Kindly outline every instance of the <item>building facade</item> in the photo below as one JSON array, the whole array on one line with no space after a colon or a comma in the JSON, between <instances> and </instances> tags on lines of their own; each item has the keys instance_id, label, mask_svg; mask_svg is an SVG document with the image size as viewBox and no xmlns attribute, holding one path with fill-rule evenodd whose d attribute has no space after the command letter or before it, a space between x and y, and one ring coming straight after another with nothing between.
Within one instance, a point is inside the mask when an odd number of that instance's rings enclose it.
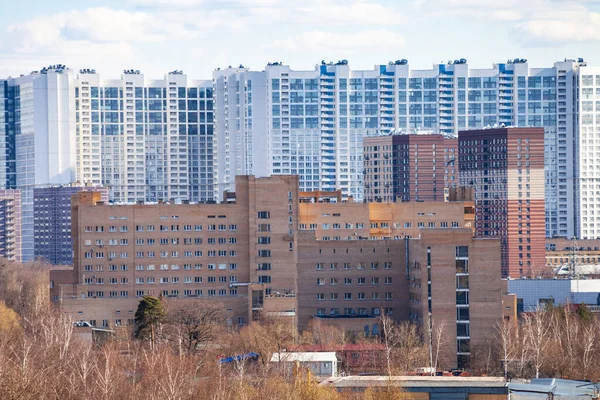
<instances>
[{"instance_id":1,"label":"building facade","mask_svg":"<svg viewBox=\"0 0 600 400\"><path fill-rule=\"evenodd\" d=\"M62 65L54 65L17 78L0 81L0 188L17 188L22 191L23 209L23 260L31 260L35 257L34 239L33 188L75 183L107 186L110 191L110 200L118 202L153 201L175 199L202 201L213 199L212 168L213 122L212 81L191 81L180 71L173 71L160 80L149 80L137 71L125 70L120 79L102 79L94 70L86 69L76 72Z\"/></svg>"},{"instance_id":2,"label":"building facade","mask_svg":"<svg viewBox=\"0 0 600 400\"><path fill-rule=\"evenodd\" d=\"M69 72L62 64L16 78L0 82L4 89L4 124L0 124L3 147L0 151L4 158L0 159L4 164L0 170L0 187L21 189L22 203L22 261L31 261L34 257L34 236L33 191L36 186L69 184L75 180L75 118L74 111L75 97Z\"/></svg>"},{"instance_id":3,"label":"building facade","mask_svg":"<svg viewBox=\"0 0 600 400\"><path fill-rule=\"evenodd\" d=\"M11 261L22 261L22 215L21 194L19 190L11 189L0 189L0 256Z\"/></svg>"},{"instance_id":4,"label":"building facade","mask_svg":"<svg viewBox=\"0 0 600 400\"><path fill-rule=\"evenodd\" d=\"M594 313L600 312L600 279L521 279L517 280L507 280L508 292L516 296L517 312L532 312L549 304L556 306L571 306L576 307L583 303Z\"/></svg>"},{"instance_id":5,"label":"building facade","mask_svg":"<svg viewBox=\"0 0 600 400\"><path fill-rule=\"evenodd\" d=\"M127 69L119 79L105 79L92 70L81 70L79 74L73 74L72 82L75 99L74 109L76 120L77 152L76 181L86 184L106 186L110 189L110 199L116 202L153 201L175 199L198 201L212 200L213 136L213 115L212 82L191 80L180 71L173 71L165 75L164 79L150 80L138 71Z\"/></svg>"},{"instance_id":6,"label":"building facade","mask_svg":"<svg viewBox=\"0 0 600 400\"><path fill-rule=\"evenodd\" d=\"M439 134L408 135L392 135L372 137L365 137L363 142L364 154L364 178L365 200L370 202L379 201L391 202L396 201L447 201L447 189L455 187L458 181L458 166L455 162L457 153L457 139L443 136Z\"/></svg>"},{"instance_id":7,"label":"building facade","mask_svg":"<svg viewBox=\"0 0 600 400\"><path fill-rule=\"evenodd\" d=\"M342 189L344 197L351 196L359 201L363 199L363 137L394 132L411 133L421 131L457 136L458 131L496 126L544 127L546 236L590 238L599 236L597 216L590 213L595 205L598 180L594 163L600 156L596 151L594 135L597 131L596 112L596 89L600 84L600 70L587 66L583 59L559 61L547 68L531 68L525 59L510 60L487 69L473 69L462 59L435 65L431 70L412 70L405 59L377 66L372 70L351 70L346 61L317 65L314 70L298 71L278 63L269 64L263 71L251 71L246 68L218 69L213 75L215 86L215 182L216 192L232 186L235 174L300 174L301 191Z\"/></svg>"},{"instance_id":8,"label":"building facade","mask_svg":"<svg viewBox=\"0 0 600 400\"><path fill-rule=\"evenodd\" d=\"M503 128L494 129L463 131L459 133L459 155L460 185L474 187L476 217L475 222L475 232L477 237L496 237L501 240L502 252L502 275L514 277L525 276L532 268L545 266L544 160L544 132L542 128Z\"/></svg>"},{"instance_id":9,"label":"building facade","mask_svg":"<svg viewBox=\"0 0 600 400\"><path fill-rule=\"evenodd\" d=\"M600 84L600 69L588 66L582 59L560 61L546 68L531 68L524 59L516 59L485 69L471 69L463 58L425 70L412 70L405 59L368 70L352 70L346 61L318 64L314 70L297 71L278 63L269 64L262 72L241 67L216 70L212 81L191 81L180 71L174 71L161 80L148 80L139 71L128 70L118 79L104 79L88 68L76 73L59 64L24 76L0 81L0 187L22 189L23 200L24 258L33 257L32 185L65 184L76 181L111 187L111 200L122 202L178 198L196 201L220 199L223 190L233 190L235 175L299 174L302 191L341 189L345 198L364 199L363 137L397 132L412 133L422 131L451 136L462 130L499 125L544 127L546 236L600 238L596 201L600 178L595 162L599 158L595 138L598 128L596 103Z\"/></svg>"},{"instance_id":10,"label":"building facade","mask_svg":"<svg viewBox=\"0 0 600 400\"><path fill-rule=\"evenodd\" d=\"M427 229L422 232L420 240L410 241L407 262L407 280L409 288L409 320L422 325L427 338L435 348L440 347L440 362L442 366L455 365L459 368L468 368L472 353L485 345L487 340L495 334L495 327L502 315L502 297L503 293L499 267L501 261L499 240L491 239L473 238L470 230L464 229L455 230L450 233L440 229Z\"/></svg>"},{"instance_id":11,"label":"building facade","mask_svg":"<svg viewBox=\"0 0 600 400\"><path fill-rule=\"evenodd\" d=\"M184 298L221 303L228 312L233 324L246 325L254 313L264 311L285 311L294 309L295 294L294 233L297 222L297 177L287 176L259 179L245 176L237 178L236 193L221 204L166 204L108 205L94 200L91 192L81 192L73 199L72 230L74 245L74 263L75 286L66 286L62 303L81 318L103 325L125 324L134 316L124 310L135 310L140 296L147 295L163 295L169 302ZM281 308L270 309L272 303ZM86 309L81 315L76 312Z\"/></svg>"},{"instance_id":12,"label":"building facade","mask_svg":"<svg viewBox=\"0 0 600 400\"><path fill-rule=\"evenodd\" d=\"M439 228L470 228L474 233L475 209L473 201L457 202L422 202L388 203L358 203L354 202L332 203L313 203L301 202L299 206L299 230L308 230L313 232L318 240L328 241L369 239L376 240L418 238L422 229Z\"/></svg>"},{"instance_id":13,"label":"building facade","mask_svg":"<svg viewBox=\"0 0 600 400\"><path fill-rule=\"evenodd\" d=\"M73 240L71 234L71 195L84 191L94 191L100 194L98 201L108 202L108 190L101 187L69 185L65 186L55 186L34 188L34 255L35 259L41 259L54 265L73 265Z\"/></svg>"},{"instance_id":14,"label":"building facade","mask_svg":"<svg viewBox=\"0 0 600 400\"><path fill-rule=\"evenodd\" d=\"M446 271L437 277L435 285L452 288L452 296L440 296L432 311L435 316L444 310L473 307L473 321L485 314L488 322L501 316L499 241L492 239L473 239L473 230L466 226L472 213L463 214L471 205L462 202L398 203L301 203L307 196L298 192L298 177L281 175L268 178L237 176L235 193L226 193L221 204L156 204L110 205L100 201L98 192L77 192L72 201L72 232L74 240L74 272L62 271L55 275L52 296L68 314L98 326L115 326L131 323L140 297L144 295L162 295L167 302L192 301L216 303L222 307L232 325L244 325L264 314L290 317L300 331L307 329L313 319L370 334L380 334L379 316L387 315L398 321L412 319L423 325L426 302L420 303L420 319L411 306L418 299L410 294L417 278L410 270L416 263L426 264L426 256L420 249L433 248L437 269ZM497 305L479 304L475 294L471 303L457 303L455 247L471 245L469 256L473 258L473 270L460 273L473 275L472 287L462 277L460 290L483 290L492 299L498 290ZM404 234L374 226L385 220L392 225L410 223ZM326 227L317 229L318 225L340 223L344 228L339 237L330 237ZM456 366L456 341L445 343L449 366ZM441 225L449 218L457 219L456 225ZM347 225L369 223L368 228ZM486 259L486 267L481 266L479 260ZM424 211L429 204L431 208L429 215ZM450 265L453 274L449 275L446 270ZM359 219L366 214L368 219L364 222ZM427 227L434 221L436 229ZM72 283L64 282L71 275Z\"/></svg>"}]
</instances>

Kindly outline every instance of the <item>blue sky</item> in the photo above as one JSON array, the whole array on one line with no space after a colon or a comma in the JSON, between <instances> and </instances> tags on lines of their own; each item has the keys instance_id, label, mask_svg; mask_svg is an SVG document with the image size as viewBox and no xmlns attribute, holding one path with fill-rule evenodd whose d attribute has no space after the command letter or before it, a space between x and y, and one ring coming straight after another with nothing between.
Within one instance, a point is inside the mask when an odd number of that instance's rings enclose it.
<instances>
[{"instance_id":1,"label":"blue sky","mask_svg":"<svg viewBox=\"0 0 600 400\"><path fill-rule=\"evenodd\" d=\"M488 68L493 63L516 57L528 59L531 67L552 65L553 61L583 56L591 65L600 65L600 0L238 0L53 0L0 1L0 77L29 72L50 64L62 63L74 68L94 68L105 77L118 77L122 69L139 69L148 76L159 78L173 69L184 70L191 78L210 79L214 68L241 64L261 70L268 61L282 61L296 69L311 69L322 60L348 59L353 69L370 69L375 65L402 58L408 59L412 68L431 68L433 63L467 57L472 68Z\"/></svg>"}]
</instances>

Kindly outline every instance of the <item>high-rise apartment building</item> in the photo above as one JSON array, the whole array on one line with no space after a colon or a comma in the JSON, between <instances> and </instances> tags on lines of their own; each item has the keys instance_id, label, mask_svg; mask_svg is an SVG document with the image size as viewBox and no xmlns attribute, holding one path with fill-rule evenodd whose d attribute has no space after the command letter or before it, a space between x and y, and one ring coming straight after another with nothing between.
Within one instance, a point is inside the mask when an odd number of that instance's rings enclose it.
<instances>
[{"instance_id":1,"label":"high-rise apartment building","mask_svg":"<svg viewBox=\"0 0 600 400\"><path fill-rule=\"evenodd\" d=\"M75 183L107 186L110 190L110 200L118 202L149 201L176 199L200 201L213 200L212 167L213 124L212 81L191 81L180 71L173 71L160 80L149 80L137 71L125 70L120 79L102 79L93 69L80 70L78 74L62 65L55 65L17 78L0 81L0 188L17 188L22 190L23 208L23 260L31 260L34 256L33 190L37 187Z\"/></svg>"},{"instance_id":2,"label":"high-rise apartment building","mask_svg":"<svg viewBox=\"0 0 600 400\"><path fill-rule=\"evenodd\" d=\"M351 70L347 62L323 63L313 70L296 71L279 63L268 64L262 72L241 67L215 70L212 81L193 81L177 70L159 80L150 80L134 70L128 70L118 79L103 79L91 69L77 73L59 65L0 83L0 187L23 189L23 210L24 258L32 258L31 185L66 184L77 181L110 187L112 200L122 202L178 198L196 201L219 199L224 189L232 190L235 175L299 174L302 191L341 189L344 197L364 200L363 137L397 132L411 133L424 131L454 137L458 131L493 126L543 127L545 132L545 162L546 236L590 238L600 237L600 223L592 208L597 206L599 183L595 160L600 159L594 137L598 130L596 119L600 69L587 66L583 59L559 61L547 68L531 68L523 58L496 64L487 69L471 69L463 58L425 70L412 70L404 59L367 70Z\"/></svg>"},{"instance_id":3,"label":"high-rise apartment building","mask_svg":"<svg viewBox=\"0 0 600 400\"><path fill-rule=\"evenodd\" d=\"M99 201L108 202L108 189L101 187L70 185L63 186L55 186L34 188L34 255L36 259L41 259L54 265L71 265L73 261L73 244L71 234L71 196L77 193L87 191L99 192Z\"/></svg>"},{"instance_id":4,"label":"high-rise apartment building","mask_svg":"<svg viewBox=\"0 0 600 400\"><path fill-rule=\"evenodd\" d=\"M457 139L437 134L418 134L394 135L365 137L363 141L364 155L364 181L365 199L370 202L379 201L389 202L398 201L447 201L446 189L455 187L458 180L458 167L455 161L457 150Z\"/></svg>"},{"instance_id":5,"label":"high-rise apartment building","mask_svg":"<svg viewBox=\"0 0 600 400\"><path fill-rule=\"evenodd\" d=\"M591 207L599 197L595 195L599 182L595 161L600 158L593 136L596 132L596 88L600 86L600 69L588 67L582 59L557 62L551 67L532 69L524 59L510 60L487 69L473 69L462 59L435 65L431 70L412 70L406 60L376 66L373 70L352 71L347 62L323 64L310 71L296 71L279 63L270 64L262 71L251 71L245 68L218 69L213 75L215 87L215 189L231 188L235 174L300 174L301 190L342 190L345 197L350 196L359 201L363 199L363 136L382 134L425 131L445 135L457 135L460 130L498 126L543 127L545 132L545 161L546 236L600 237L600 221L591 212Z\"/></svg>"},{"instance_id":6,"label":"high-rise apartment building","mask_svg":"<svg viewBox=\"0 0 600 400\"><path fill-rule=\"evenodd\" d=\"M460 185L474 187L475 213L475 235L481 237L495 237L501 239L503 277L520 277L526 274L534 267L541 268L545 266L544 195L544 130L540 128L503 128L482 130L460 131L458 139L458 164L460 172Z\"/></svg>"},{"instance_id":7,"label":"high-rise apartment building","mask_svg":"<svg viewBox=\"0 0 600 400\"><path fill-rule=\"evenodd\" d=\"M1 82L0 87L4 87L4 124L0 124L1 145L0 152L0 161L4 164L0 169L0 187L20 189L22 198L22 261L31 261L34 256L33 190L36 186L68 184L75 180L75 117L74 112L75 97L69 72L61 64L44 70Z\"/></svg>"},{"instance_id":8,"label":"high-rise apartment building","mask_svg":"<svg viewBox=\"0 0 600 400\"><path fill-rule=\"evenodd\" d=\"M22 261L22 216L21 193L19 190L11 189L0 189L0 257L13 261Z\"/></svg>"},{"instance_id":9,"label":"high-rise apartment building","mask_svg":"<svg viewBox=\"0 0 600 400\"><path fill-rule=\"evenodd\" d=\"M101 185L110 188L110 199L117 202L129 202L143 200L152 201L178 199L197 201L212 200L213 136L213 115L212 82L190 80L180 71L169 72L162 80L150 80L138 71L126 69L120 79L104 79L92 70L81 70L78 75L72 77L75 105L77 148L77 181L86 184Z\"/></svg>"}]
</instances>

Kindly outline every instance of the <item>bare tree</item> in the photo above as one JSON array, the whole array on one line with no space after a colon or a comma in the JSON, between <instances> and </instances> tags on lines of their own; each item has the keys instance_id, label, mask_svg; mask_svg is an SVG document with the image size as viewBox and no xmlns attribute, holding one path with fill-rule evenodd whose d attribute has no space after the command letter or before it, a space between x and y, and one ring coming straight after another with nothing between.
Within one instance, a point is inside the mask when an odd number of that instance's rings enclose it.
<instances>
[{"instance_id":1,"label":"bare tree","mask_svg":"<svg viewBox=\"0 0 600 400\"><path fill-rule=\"evenodd\" d=\"M508 380L509 374L509 365L515 354L517 345L516 346L515 340L517 335L515 323L508 320L504 319L498 323L496 327L497 334L496 338L500 348L504 373L504 378Z\"/></svg>"},{"instance_id":2,"label":"bare tree","mask_svg":"<svg viewBox=\"0 0 600 400\"><path fill-rule=\"evenodd\" d=\"M545 353L548 343L548 337L547 337L550 327L548 315L548 311L545 309L540 307L535 312L527 314L523 317L523 326L526 339L527 347L534 369L536 378L540 378L540 372L545 360Z\"/></svg>"},{"instance_id":3,"label":"bare tree","mask_svg":"<svg viewBox=\"0 0 600 400\"><path fill-rule=\"evenodd\" d=\"M164 328L165 334L171 339L177 342L180 354L183 350L188 353L192 353L196 351L200 345L214 341L218 333L222 328L225 318L223 309L212 303L200 303L193 301L178 301L167 305L167 315Z\"/></svg>"},{"instance_id":4,"label":"bare tree","mask_svg":"<svg viewBox=\"0 0 600 400\"><path fill-rule=\"evenodd\" d=\"M398 324L390 318L383 315L380 319L381 323L382 341L384 345L387 372L388 376L392 376L395 372L406 373L411 372L425 360L425 347L416 325L406 321Z\"/></svg>"},{"instance_id":5,"label":"bare tree","mask_svg":"<svg viewBox=\"0 0 600 400\"><path fill-rule=\"evenodd\" d=\"M432 352L433 356L433 362L430 366L432 369L431 374L434 375L436 370L437 370L440 358L440 352L445 335L445 321L441 321L433 326L433 330L431 333L433 336L433 340L432 342L433 348Z\"/></svg>"},{"instance_id":6,"label":"bare tree","mask_svg":"<svg viewBox=\"0 0 600 400\"><path fill-rule=\"evenodd\" d=\"M583 379L589 379L593 360L596 359L595 355L598 344L597 343L598 338L597 335L600 329L600 325L597 320L582 328L583 329L579 344L581 348L580 353L581 354L580 358L581 374Z\"/></svg>"}]
</instances>

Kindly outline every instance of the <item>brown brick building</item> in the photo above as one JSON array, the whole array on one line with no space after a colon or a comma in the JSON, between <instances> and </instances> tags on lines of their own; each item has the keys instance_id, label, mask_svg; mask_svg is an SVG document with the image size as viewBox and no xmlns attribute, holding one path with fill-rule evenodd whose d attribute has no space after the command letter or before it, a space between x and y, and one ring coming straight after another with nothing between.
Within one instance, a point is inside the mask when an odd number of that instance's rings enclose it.
<instances>
[{"instance_id":1,"label":"brown brick building","mask_svg":"<svg viewBox=\"0 0 600 400\"><path fill-rule=\"evenodd\" d=\"M500 263L500 242L496 239L473 238L469 229L461 229L450 232L441 229L423 230L420 239L409 242L408 274L409 294L409 320L422 325L427 336L430 331L434 346L440 336L440 362L442 366L456 365L460 368L468 366L472 353L484 346L486 341L494 335L495 324L501 319L503 287L498 267Z\"/></svg>"},{"instance_id":2,"label":"brown brick building","mask_svg":"<svg viewBox=\"0 0 600 400\"><path fill-rule=\"evenodd\" d=\"M270 308L272 297L282 298L276 304L282 307L272 311L285 311L288 304L292 310L295 302L285 301L296 296L293 234L297 224L298 178L294 176L281 176L265 179L244 176L236 178L236 194L227 193L225 202L218 204L165 204L111 205L95 202L88 193L76 195L72 202L74 250L74 265L76 285L71 288L65 287L61 295L62 303L82 318L101 325L125 324L132 318L139 297L143 295L164 295L167 299L194 298L220 302L230 314L233 323L242 325L248 322L252 305L249 299L254 295L260 308ZM105 299L98 308L98 299Z\"/></svg>"},{"instance_id":3,"label":"brown brick building","mask_svg":"<svg viewBox=\"0 0 600 400\"><path fill-rule=\"evenodd\" d=\"M473 207L469 202L429 203L301 203L297 177L279 176L260 178L244 176L236 178L236 193L226 193L222 204L165 204L107 205L95 199L93 193L79 193L73 200L74 284L67 284L69 272L59 271L52 292L67 313L98 326L111 326L131 323L140 297L145 294L163 295L168 303L188 299L220 304L226 312L232 325L245 325L262 312L293 317L299 330L305 329L313 317L349 329L379 333L378 316L385 314L399 321L410 319L423 324L427 304L416 289L418 276L411 266L426 265L427 256L423 249L430 248L435 257L435 284L434 317L457 309L456 246L469 246L469 262L474 259L469 290L485 290L491 300L498 291L496 304L480 305L478 298L460 307L470 307L473 322L481 318L493 326L492 320L501 318L500 301L499 244L497 240L473 239L472 223ZM456 326L448 327L451 338L445 345L449 367L456 365ZM418 283L422 291L426 285Z\"/></svg>"},{"instance_id":4,"label":"brown brick building","mask_svg":"<svg viewBox=\"0 0 600 400\"><path fill-rule=\"evenodd\" d=\"M544 130L540 128L503 128L459 132L459 155L460 185L474 187L476 212L475 225L476 237L499 237L502 245L502 275L513 277L527 275L530 269L545 265L544 139Z\"/></svg>"},{"instance_id":5,"label":"brown brick building","mask_svg":"<svg viewBox=\"0 0 600 400\"><path fill-rule=\"evenodd\" d=\"M390 239L401 239L407 237L418 237L421 229L430 228L474 228L475 209L472 201L456 202L356 203L351 202L341 203L324 202L320 203L299 203L299 229L315 231L318 240Z\"/></svg>"},{"instance_id":6,"label":"brown brick building","mask_svg":"<svg viewBox=\"0 0 600 400\"><path fill-rule=\"evenodd\" d=\"M407 135L393 135L373 137L367 137L363 139L364 156L364 173L365 199L370 202L381 201L385 202L404 201L444 201L447 197L446 188L455 187L458 180L458 166L455 162L457 152L457 138L448 138L438 134L409 134Z\"/></svg>"}]
</instances>

